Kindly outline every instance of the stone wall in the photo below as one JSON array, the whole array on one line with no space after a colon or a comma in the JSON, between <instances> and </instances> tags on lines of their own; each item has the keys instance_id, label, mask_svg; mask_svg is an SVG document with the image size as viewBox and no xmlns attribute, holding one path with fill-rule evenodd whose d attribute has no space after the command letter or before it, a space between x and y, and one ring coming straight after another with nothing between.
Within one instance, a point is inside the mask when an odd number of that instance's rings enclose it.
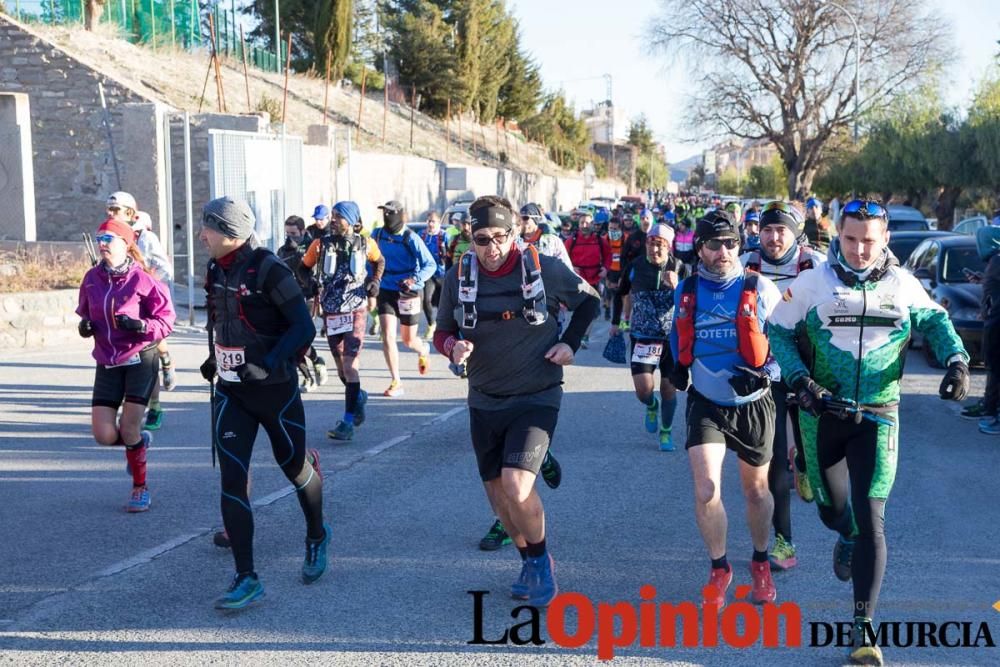
<instances>
[{"instance_id":1,"label":"stone wall","mask_svg":"<svg viewBox=\"0 0 1000 667\"><path fill-rule=\"evenodd\" d=\"M37 222L37 238L41 240L68 240L77 238L82 230L90 231L102 216L107 195L118 189L98 91L98 83L102 83L111 117L112 133L117 149L123 147L125 140L122 105L127 102L153 102L139 93L103 75L95 65L74 58L6 15L0 17L0 91L28 93L31 112ZM128 169L122 168L122 189L129 190Z\"/></svg>"},{"instance_id":2,"label":"stone wall","mask_svg":"<svg viewBox=\"0 0 1000 667\"><path fill-rule=\"evenodd\" d=\"M77 327L80 318L74 312L78 302L78 289L70 289L44 292L35 292L0 294L0 349L49 347L65 343L78 338Z\"/></svg>"}]
</instances>

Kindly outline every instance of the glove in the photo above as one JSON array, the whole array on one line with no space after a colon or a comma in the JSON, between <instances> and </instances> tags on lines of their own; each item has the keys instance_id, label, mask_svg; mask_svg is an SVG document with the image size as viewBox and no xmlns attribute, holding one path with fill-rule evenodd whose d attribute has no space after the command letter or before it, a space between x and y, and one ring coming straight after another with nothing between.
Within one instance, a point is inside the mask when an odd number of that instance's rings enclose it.
<instances>
[{"instance_id":1,"label":"glove","mask_svg":"<svg viewBox=\"0 0 1000 667\"><path fill-rule=\"evenodd\" d=\"M967 396L970 384L970 378L968 366L965 362L957 361L950 364L939 388L939 395L941 399L946 400L962 401Z\"/></svg>"},{"instance_id":2,"label":"glove","mask_svg":"<svg viewBox=\"0 0 1000 667\"><path fill-rule=\"evenodd\" d=\"M690 372L688 367L679 364L675 364L668 374L668 379L673 386L679 391L687 391L690 385Z\"/></svg>"},{"instance_id":3,"label":"glove","mask_svg":"<svg viewBox=\"0 0 1000 667\"><path fill-rule=\"evenodd\" d=\"M80 336L84 338L92 337L94 334L93 324L91 320L84 319L79 322L78 327L78 331Z\"/></svg>"},{"instance_id":4,"label":"glove","mask_svg":"<svg viewBox=\"0 0 1000 667\"><path fill-rule=\"evenodd\" d=\"M212 382L217 372L217 364L215 356L210 356L202 363L199 369L202 376L207 382Z\"/></svg>"},{"instance_id":5,"label":"glove","mask_svg":"<svg viewBox=\"0 0 1000 667\"><path fill-rule=\"evenodd\" d=\"M379 283L375 281L371 281L365 285L365 290L369 298L374 298L378 296L380 289Z\"/></svg>"},{"instance_id":6,"label":"glove","mask_svg":"<svg viewBox=\"0 0 1000 667\"><path fill-rule=\"evenodd\" d=\"M135 319L123 314L115 315L115 320L118 328L124 330L137 332L141 333L145 331L145 322L139 319Z\"/></svg>"},{"instance_id":7,"label":"glove","mask_svg":"<svg viewBox=\"0 0 1000 667\"><path fill-rule=\"evenodd\" d=\"M818 384L810 376L801 376L794 381L792 387L796 396L799 408L814 417L819 417L823 411L825 400L833 395L828 390Z\"/></svg>"}]
</instances>

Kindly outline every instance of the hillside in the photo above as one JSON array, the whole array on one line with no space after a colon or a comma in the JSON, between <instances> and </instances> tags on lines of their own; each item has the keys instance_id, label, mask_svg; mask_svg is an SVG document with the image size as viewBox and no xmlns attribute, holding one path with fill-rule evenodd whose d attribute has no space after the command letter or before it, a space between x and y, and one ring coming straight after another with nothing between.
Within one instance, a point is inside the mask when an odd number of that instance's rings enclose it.
<instances>
[{"instance_id":1,"label":"hillside","mask_svg":"<svg viewBox=\"0 0 1000 667\"><path fill-rule=\"evenodd\" d=\"M493 126L471 125L466 118L462 125L463 150L458 150L458 122L451 123L451 147L447 146L445 125L420 113L415 114L412 151L410 147L410 108L390 102L386 122L386 143L382 145L383 95L379 91L365 98L360 132L354 127L352 144L356 150L380 151L413 155L455 163L497 166L496 147L508 154L507 167L550 175L569 175L567 171L547 159L543 148L526 142L516 133L497 132ZM94 33L75 28L32 24L31 28L74 56L145 95L180 110L198 112L209 59L208 53L141 47L115 37L108 26L103 25ZM322 124L325 87L323 79L293 73L289 80L286 120L288 133L306 136L309 124ZM280 112L285 75L251 69L249 73L250 110L258 108L264 100ZM222 74L227 111L231 113L248 113L247 88L241 61L223 59ZM330 124L355 127L361 97L358 91L330 85L327 114ZM218 110L214 74L209 79L202 111L210 112ZM477 149L474 154L471 132L475 129Z\"/></svg>"}]
</instances>

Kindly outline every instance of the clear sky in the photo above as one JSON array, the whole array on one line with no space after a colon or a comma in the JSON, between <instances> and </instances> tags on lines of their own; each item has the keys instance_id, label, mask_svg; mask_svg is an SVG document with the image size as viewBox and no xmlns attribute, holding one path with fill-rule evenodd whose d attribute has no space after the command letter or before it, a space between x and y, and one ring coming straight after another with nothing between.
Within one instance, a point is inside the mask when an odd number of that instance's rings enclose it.
<instances>
[{"instance_id":1,"label":"clear sky","mask_svg":"<svg viewBox=\"0 0 1000 667\"><path fill-rule=\"evenodd\" d=\"M691 84L682 63L669 63L661 56L650 55L648 44L643 37L648 19L658 11L660 0L508 0L513 13L520 20L523 44L540 65L546 89L563 88L578 110L606 97L606 84L601 75L612 74L614 103L625 108L630 118L645 112L659 140L667 146L668 161L677 162L697 153L710 142L684 143L680 105L684 97L675 95ZM967 108L973 89L1000 48L1000 2L994 0L930 0L931 6L936 8L952 23L954 45L958 61L951 71L944 95L949 104Z\"/></svg>"}]
</instances>

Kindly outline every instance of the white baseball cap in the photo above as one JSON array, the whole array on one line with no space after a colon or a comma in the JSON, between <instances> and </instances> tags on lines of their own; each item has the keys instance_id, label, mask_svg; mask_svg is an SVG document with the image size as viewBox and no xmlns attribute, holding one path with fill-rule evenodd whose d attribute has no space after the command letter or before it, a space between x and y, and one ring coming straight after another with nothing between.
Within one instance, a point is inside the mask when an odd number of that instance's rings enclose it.
<instances>
[{"instance_id":1,"label":"white baseball cap","mask_svg":"<svg viewBox=\"0 0 1000 667\"><path fill-rule=\"evenodd\" d=\"M137 211L134 220L131 225L132 229L137 232L141 232L145 230L152 230L152 222L151 217L147 212L141 211Z\"/></svg>"},{"instance_id":2,"label":"white baseball cap","mask_svg":"<svg viewBox=\"0 0 1000 667\"><path fill-rule=\"evenodd\" d=\"M137 211L137 204L135 198L129 193L122 191L111 193L107 199L106 206L110 207L114 206L124 208L130 208Z\"/></svg>"}]
</instances>

